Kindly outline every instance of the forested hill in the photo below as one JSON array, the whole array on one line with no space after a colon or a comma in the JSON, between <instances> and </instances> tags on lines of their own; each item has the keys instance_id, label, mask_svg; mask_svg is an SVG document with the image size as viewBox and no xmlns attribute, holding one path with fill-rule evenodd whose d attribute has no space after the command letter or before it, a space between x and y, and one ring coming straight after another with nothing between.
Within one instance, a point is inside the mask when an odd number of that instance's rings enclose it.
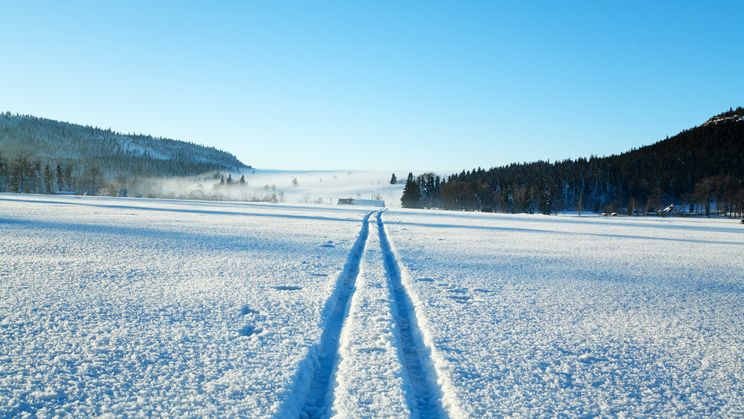
<instances>
[{"instance_id":1,"label":"forested hill","mask_svg":"<svg viewBox=\"0 0 744 419\"><path fill-rule=\"evenodd\" d=\"M720 210L726 212L741 212L744 202L744 109L740 107L713 117L703 124L651 145L607 157L596 157L564 160L551 163L542 161L467 171L442 179L432 174L424 174L417 177L409 176L402 201L404 207L427 207L451 209L488 210L507 212L540 212L548 214L560 211L626 211L630 213L645 211L657 211L671 203L697 204L707 212L715 201Z\"/></svg>"},{"instance_id":2,"label":"forested hill","mask_svg":"<svg viewBox=\"0 0 744 419\"><path fill-rule=\"evenodd\" d=\"M238 171L250 168L231 154L214 148L187 142L136 134L124 134L98 128L24 115L14 115L8 112L0 114L0 191L35 193L52 193L62 191L93 194L103 193L115 195L120 188L133 187L144 179L180 176L192 176L221 171Z\"/></svg>"},{"instance_id":3,"label":"forested hill","mask_svg":"<svg viewBox=\"0 0 744 419\"><path fill-rule=\"evenodd\" d=\"M213 170L233 170L248 167L231 154L217 149L188 142L142 135L123 134L103 129L23 115L4 114L0 114L0 149L7 158L24 153L43 160L96 160L106 169L131 171L144 175L183 175L198 174Z\"/></svg>"}]
</instances>

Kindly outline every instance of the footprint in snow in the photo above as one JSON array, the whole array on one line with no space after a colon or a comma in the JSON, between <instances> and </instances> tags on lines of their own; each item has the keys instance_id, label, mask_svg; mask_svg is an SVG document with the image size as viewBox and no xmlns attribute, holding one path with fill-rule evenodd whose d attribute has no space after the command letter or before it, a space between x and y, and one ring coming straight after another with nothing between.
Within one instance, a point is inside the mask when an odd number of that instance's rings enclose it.
<instances>
[{"instance_id":1,"label":"footprint in snow","mask_svg":"<svg viewBox=\"0 0 744 419\"><path fill-rule=\"evenodd\" d=\"M604 362L608 361L608 358L603 357L599 356L594 356L589 353L585 353L578 356L578 361L583 363L586 364L591 364L599 362Z\"/></svg>"},{"instance_id":2,"label":"footprint in snow","mask_svg":"<svg viewBox=\"0 0 744 419\"><path fill-rule=\"evenodd\" d=\"M429 277L424 277L422 278L417 278L417 281L422 282L430 282L428 283L434 282L434 279Z\"/></svg>"},{"instance_id":3,"label":"footprint in snow","mask_svg":"<svg viewBox=\"0 0 744 419\"><path fill-rule=\"evenodd\" d=\"M303 288L302 287L294 285L281 285L272 287L276 290L283 291L295 291L300 290Z\"/></svg>"},{"instance_id":4,"label":"footprint in snow","mask_svg":"<svg viewBox=\"0 0 744 419\"><path fill-rule=\"evenodd\" d=\"M363 347L365 348L360 348L359 347L358 352L365 353L384 353L386 350L384 348L376 347Z\"/></svg>"},{"instance_id":5,"label":"footprint in snow","mask_svg":"<svg viewBox=\"0 0 744 419\"><path fill-rule=\"evenodd\" d=\"M336 244L331 240L329 240L319 245L319 247L324 248L335 248L336 246Z\"/></svg>"},{"instance_id":6,"label":"footprint in snow","mask_svg":"<svg viewBox=\"0 0 744 419\"><path fill-rule=\"evenodd\" d=\"M447 297L461 304L465 304L469 302L470 299L471 301L471 297L463 295L451 295Z\"/></svg>"},{"instance_id":7,"label":"footprint in snow","mask_svg":"<svg viewBox=\"0 0 744 419\"><path fill-rule=\"evenodd\" d=\"M457 294L463 294L467 293L468 289L466 288L451 288L448 290L450 293Z\"/></svg>"},{"instance_id":8,"label":"footprint in snow","mask_svg":"<svg viewBox=\"0 0 744 419\"><path fill-rule=\"evenodd\" d=\"M495 291L487 289L480 288L476 288L472 290L479 293L490 294L491 294L495 293Z\"/></svg>"},{"instance_id":9,"label":"footprint in snow","mask_svg":"<svg viewBox=\"0 0 744 419\"><path fill-rule=\"evenodd\" d=\"M245 306L242 306L240 311L243 316L251 314L259 314L259 311L254 309L247 305L243 305Z\"/></svg>"},{"instance_id":10,"label":"footprint in snow","mask_svg":"<svg viewBox=\"0 0 744 419\"><path fill-rule=\"evenodd\" d=\"M251 336L259 334L262 332L262 329L254 326L249 325L245 325L239 330L239 334L242 336Z\"/></svg>"},{"instance_id":11,"label":"footprint in snow","mask_svg":"<svg viewBox=\"0 0 744 419\"><path fill-rule=\"evenodd\" d=\"M240 314L250 323L254 323L259 322L263 319L258 310L254 309L247 305L243 305L240 309ZM258 327L254 324L246 324L241 327L238 331L239 335L247 337L260 334L263 330L262 328Z\"/></svg>"}]
</instances>

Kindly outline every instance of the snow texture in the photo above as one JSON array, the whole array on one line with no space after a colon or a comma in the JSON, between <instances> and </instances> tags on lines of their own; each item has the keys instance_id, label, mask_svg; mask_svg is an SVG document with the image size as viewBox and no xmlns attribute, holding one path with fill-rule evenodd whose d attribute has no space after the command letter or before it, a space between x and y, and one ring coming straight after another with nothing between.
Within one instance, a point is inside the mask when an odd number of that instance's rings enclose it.
<instances>
[{"instance_id":1,"label":"snow texture","mask_svg":"<svg viewBox=\"0 0 744 419\"><path fill-rule=\"evenodd\" d=\"M356 207L0 194L0 417L35 416L456 417L543 416L742 416L744 412L744 229L736 220L704 219L503 215L429 211L389 210Z\"/></svg>"},{"instance_id":2,"label":"snow texture","mask_svg":"<svg viewBox=\"0 0 744 419\"><path fill-rule=\"evenodd\" d=\"M467 416L583 416L646 415L741 416L744 411L744 329L744 229L733 220L519 216L411 211L387 212L387 227L398 245L400 257L413 279L413 294L420 298L419 317L429 322L435 353L442 354L451 372L452 390Z\"/></svg>"},{"instance_id":3,"label":"snow texture","mask_svg":"<svg viewBox=\"0 0 744 419\"><path fill-rule=\"evenodd\" d=\"M310 372L308 381L303 380L298 382L297 388L292 393L296 395L302 395L301 412L283 411L279 412L284 416L296 416L298 412L304 417L326 417L332 398L331 385L338 362L338 354L339 342L351 299L355 290L356 282L360 272L360 265L368 235L370 212L362 218L362 224L358 237L350 253L344 270L339 276L334 293L327 303L323 318L323 333L318 344L312 351L304 369Z\"/></svg>"},{"instance_id":4,"label":"snow texture","mask_svg":"<svg viewBox=\"0 0 744 419\"><path fill-rule=\"evenodd\" d=\"M372 228L362 265L360 277L351 307L347 325L343 332L340 352L341 360L338 371L333 410L336 416L349 418L390 416L395 417L405 417L410 415L411 398L407 397L404 387L403 368L398 361L399 357L396 341L395 329L396 325L390 305L389 296L390 290L379 244L376 224L372 224Z\"/></svg>"},{"instance_id":5,"label":"snow texture","mask_svg":"<svg viewBox=\"0 0 744 419\"><path fill-rule=\"evenodd\" d=\"M321 314L358 231L363 210L327 210L313 208L105 198L62 198L1 195L0 200L0 408L1 416L18 416L22 414L89 416L107 415L203 415L271 417L288 398L300 366L322 334ZM319 247L330 239L337 247Z\"/></svg>"}]
</instances>

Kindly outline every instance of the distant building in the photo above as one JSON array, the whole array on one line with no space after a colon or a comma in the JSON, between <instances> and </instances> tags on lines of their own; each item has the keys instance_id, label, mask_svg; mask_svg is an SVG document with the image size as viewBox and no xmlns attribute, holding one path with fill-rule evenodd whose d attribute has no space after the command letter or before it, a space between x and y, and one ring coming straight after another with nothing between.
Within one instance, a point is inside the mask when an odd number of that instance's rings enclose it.
<instances>
[{"instance_id":1,"label":"distant building","mask_svg":"<svg viewBox=\"0 0 744 419\"><path fill-rule=\"evenodd\" d=\"M364 206L381 207L385 207L385 202L382 200L364 199L342 198L338 200L338 205L353 205Z\"/></svg>"}]
</instances>

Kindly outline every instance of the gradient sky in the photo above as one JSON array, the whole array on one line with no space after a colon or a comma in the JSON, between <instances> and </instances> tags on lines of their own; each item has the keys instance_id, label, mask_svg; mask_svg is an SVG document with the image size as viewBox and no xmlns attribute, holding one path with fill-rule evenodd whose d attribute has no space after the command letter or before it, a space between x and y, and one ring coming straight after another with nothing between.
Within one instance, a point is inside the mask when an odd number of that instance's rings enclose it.
<instances>
[{"instance_id":1,"label":"gradient sky","mask_svg":"<svg viewBox=\"0 0 744 419\"><path fill-rule=\"evenodd\" d=\"M423 169L456 170L534 160L610 154L653 142L700 123L712 115L744 104L744 11L743 2L685 1L450 1L238 1L234 2L74 1L25 1L0 2L0 109L128 132L144 133L208 144L234 153L244 162L260 168L305 169Z\"/></svg>"}]
</instances>

